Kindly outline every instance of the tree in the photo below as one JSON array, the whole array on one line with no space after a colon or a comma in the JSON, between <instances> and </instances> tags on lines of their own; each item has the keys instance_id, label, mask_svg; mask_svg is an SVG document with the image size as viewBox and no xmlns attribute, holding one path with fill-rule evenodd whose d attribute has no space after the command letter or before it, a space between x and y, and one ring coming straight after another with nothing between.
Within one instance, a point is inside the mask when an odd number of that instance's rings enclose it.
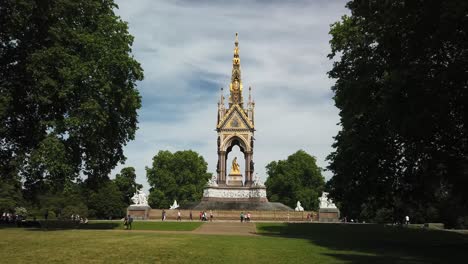
<instances>
[{"instance_id":1,"label":"tree","mask_svg":"<svg viewBox=\"0 0 468 264\"><path fill-rule=\"evenodd\" d=\"M303 207L308 210L317 210L319 205L318 199L321 195L324 185L324 178L321 173L321 169L316 164L316 158L302 150L300 150L291 155L285 160L274 161L269 163L266 167L268 177L265 183L267 190L267 197L272 202L280 202L293 208L296 206L296 202L300 201Z\"/></svg>"},{"instance_id":2,"label":"tree","mask_svg":"<svg viewBox=\"0 0 468 264\"><path fill-rule=\"evenodd\" d=\"M332 37L330 58L337 58L328 76L337 80L333 87L335 104L340 110L342 129L335 138L334 151L328 158L330 162L329 169L335 174L328 184L330 195L341 207L343 214L353 218L401 221L405 215L412 215L415 221L444 221L451 226L468 214L468 195L465 191L468 185L468 112L465 105L468 100L468 34L466 30L468 6L466 1L418 1L351 1L346 5L351 11L351 16L344 16L341 21L332 25L330 33Z\"/></svg>"},{"instance_id":3,"label":"tree","mask_svg":"<svg viewBox=\"0 0 468 264\"><path fill-rule=\"evenodd\" d=\"M99 188L99 183L105 182L111 169L124 160L122 146L134 137L137 126L137 110L141 105L141 99L136 87L136 81L143 79L141 66L131 55L132 36L128 32L128 26L113 11L117 7L112 0L85 0L81 1L65 0L44 1L32 0L7 0L0 3L0 35L0 172L4 175L11 175L18 171L27 179L29 189L52 188L52 192L82 173L86 176L90 188Z\"/></svg>"},{"instance_id":4,"label":"tree","mask_svg":"<svg viewBox=\"0 0 468 264\"><path fill-rule=\"evenodd\" d=\"M14 208L15 208L20 205L23 201L21 193L21 189L20 184L19 182L10 180L8 181L0 178L0 211L1 213L6 212L13 212Z\"/></svg>"},{"instance_id":5,"label":"tree","mask_svg":"<svg viewBox=\"0 0 468 264\"><path fill-rule=\"evenodd\" d=\"M157 155L153 157L153 163L151 168L146 167L147 177L150 187L149 204L154 208L167 208L174 200L178 200L181 205L191 202L199 201L202 197L203 189L206 185L207 181L211 178L211 173L207 173L207 164L202 156L195 152L190 150L173 152L167 151L159 151Z\"/></svg>"},{"instance_id":6,"label":"tree","mask_svg":"<svg viewBox=\"0 0 468 264\"><path fill-rule=\"evenodd\" d=\"M123 200L123 193L119 191L117 185L112 181L108 180L96 191L91 192L88 205L89 211L88 210L89 215L99 218L108 219L109 217L114 218L120 218L124 216L126 211L126 206Z\"/></svg>"},{"instance_id":7,"label":"tree","mask_svg":"<svg viewBox=\"0 0 468 264\"><path fill-rule=\"evenodd\" d=\"M124 196L124 200L125 204L130 205L131 203L131 197L135 194L136 190L140 189L144 186L135 182L136 178L135 169L132 167L124 167L126 168L122 168L119 174L117 174L114 181L118 188L123 194Z\"/></svg>"}]
</instances>

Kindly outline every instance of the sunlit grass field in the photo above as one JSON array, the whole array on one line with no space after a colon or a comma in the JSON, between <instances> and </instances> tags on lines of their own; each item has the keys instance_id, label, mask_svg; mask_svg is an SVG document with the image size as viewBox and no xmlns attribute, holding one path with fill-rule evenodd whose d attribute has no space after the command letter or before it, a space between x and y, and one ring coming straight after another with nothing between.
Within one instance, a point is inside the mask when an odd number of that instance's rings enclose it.
<instances>
[{"instance_id":1,"label":"sunlit grass field","mask_svg":"<svg viewBox=\"0 0 468 264\"><path fill-rule=\"evenodd\" d=\"M8 228L0 228L0 258L3 263L253 263L406 263L464 263L468 249L468 235L442 231L387 227L376 225L295 224L257 223L258 236L236 236L177 233L165 233L133 230L132 231L96 230L55 230ZM166 222L141 222L140 230L146 225L159 225L160 230L173 230L172 224L183 225L188 223ZM196 222L187 224L201 224Z\"/></svg>"}]
</instances>

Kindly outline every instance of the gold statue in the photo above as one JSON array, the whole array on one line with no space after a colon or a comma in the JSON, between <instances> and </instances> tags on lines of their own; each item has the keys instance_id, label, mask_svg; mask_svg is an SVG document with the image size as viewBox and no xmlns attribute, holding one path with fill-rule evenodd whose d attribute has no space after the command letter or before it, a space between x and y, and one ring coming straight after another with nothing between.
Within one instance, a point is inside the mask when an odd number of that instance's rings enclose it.
<instances>
[{"instance_id":1,"label":"gold statue","mask_svg":"<svg viewBox=\"0 0 468 264\"><path fill-rule=\"evenodd\" d=\"M237 162L237 157L235 157L232 162L231 173L229 174L241 174L240 171L240 167L238 163Z\"/></svg>"}]
</instances>

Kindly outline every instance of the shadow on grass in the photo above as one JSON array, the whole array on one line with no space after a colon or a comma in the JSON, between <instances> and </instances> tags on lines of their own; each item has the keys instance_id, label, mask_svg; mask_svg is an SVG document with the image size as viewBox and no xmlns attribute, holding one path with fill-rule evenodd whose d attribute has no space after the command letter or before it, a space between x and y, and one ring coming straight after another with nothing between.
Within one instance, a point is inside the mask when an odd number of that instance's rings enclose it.
<instances>
[{"instance_id":1,"label":"shadow on grass","mask_svg":"<svg viewBox=\"0 0 468 264\"><path fill-rule=\"evenodd\" d=\"M465 254L468 250L468 235L444 231L428 230L368 224L315 224L305 223L277 224L263 223L257 225L258 234L262 235L301 238L308 240L314 244L336 252L327 252L322 254L351 263L393 263L397 262L410 263L451 263L466 260Z\"/></svg>"}]
</instances>

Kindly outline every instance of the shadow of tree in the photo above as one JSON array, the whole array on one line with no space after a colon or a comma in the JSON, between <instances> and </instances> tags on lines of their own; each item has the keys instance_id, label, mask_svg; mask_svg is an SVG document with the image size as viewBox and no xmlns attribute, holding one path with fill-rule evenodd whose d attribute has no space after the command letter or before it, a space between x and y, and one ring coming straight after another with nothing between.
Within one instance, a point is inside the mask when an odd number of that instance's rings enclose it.
<instances>
[{"instance_id":1,"label":"shadow of tree","mask_svg":"<svg viewBox=\"0 0 468 264\"><path fill-rule=\"evenodd\" d=\"M316 245L338 252L324 253L326 255L351 263L444 263L459 262L466 259L465 254L468 249L468 235L445 231L429 230L369 224L329 224L291 223L289 224L258 224L257 229L261 235L301 238L308 240Z\"/></svg>"}]
</instances>

